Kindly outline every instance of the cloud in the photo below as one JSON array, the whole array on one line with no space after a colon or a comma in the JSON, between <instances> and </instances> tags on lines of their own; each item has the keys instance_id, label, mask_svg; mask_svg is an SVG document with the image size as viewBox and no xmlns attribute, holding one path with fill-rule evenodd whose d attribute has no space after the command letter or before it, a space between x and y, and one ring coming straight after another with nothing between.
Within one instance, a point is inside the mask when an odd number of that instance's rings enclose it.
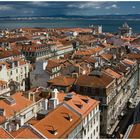
<instances>
[{"instance_id":1,"label":"cloud","mask_svg":"<svg viewBox=\"0 0 140 140\"><path fill-rule=\"evenodd\" d=\"M115 4L110 5L112 6L106 6L105 9L110 9L114 8L117 9L119 7Z\"/></svg>"},{"instance_id":2,"label":"cloud","mask_svg":"<svg viewBox=\"0 0 140 140\"><path fill-rule=\"evenodd\" d=\"M100 9L101 7L100 6L96 6L95 9Z\"/></svg>"},{"instance_id":3,"label":"cloud","mask_svg":"<svg viewBox=\"0 0 140 140\"><path fill-rule=\"evenodd\" d=\"M101 8L101 6L106 2L86 2L82 3L76 3L68 4L67 7L70 8L75 8L82 9L93 8L97 9Z\"/></svg>"},{"instance_id":4,"label":"cloud","mask_svg":"<svg viewBox=\"0 0 140 140\"><path fill-rule=\"evenodd\" d=\"M0 5L0 11L6 11L14 9L13 8L13 7L5 5Z\"/></svg>"},{"instance_id":5,"label":"cloud","mask_svg":"<svg viewBox=\"0 0 140 140\"><path fill-rule=\"evenodd\" d=\"M31 5L42 7L50 6L49 5L49 4L45 2L39 1L34 1L30 3L32 4Z\"/></svg>"},{"instance_id":6,"label":"cloud","mask_svg":"<svg viewBox=\"0 0 140 140\"><path fill-rule=\"evenodd\" d=\"M134 9L137 7L133 6L131 7Z\"/></svg>"},{"instance_id":7,"label":"cloud","mask_svg":"<svg viewBox=\"0 0 140 140\"><path fill-rule=\"evenodd\" d=\"M120 13L115 13L115 15L120 15Z\"/></svg>"},{"instance_id":8,"label":"cloud","mask_svg":"<svg viewBox=\"0 0 140 140\"><path fill-rule=\"evenodd\" d=\"M24 2L20 1L16 2L15 1L11 2L5 1L7 2L0 2L0 16L27 16L47 16L72 15L84 15L88 16L97 15L103 15L108 13L110 14L114 14L118 12L121 14L128 14L128 12L133 13L139 13L139 4L140 2L125 2L107 1L67 1L63 2L51 1L28 1Z\"/></svg>"},{"instance_id":9,"label":"cloud","mask_svg":"<svg viewBox=\"0 0 140 140\"><path fill-rule=\"evenodd\" d=\"M34 14L34 11L32 10L26 10L22 12L25 14Z\"/></svg>"}]
</instances>

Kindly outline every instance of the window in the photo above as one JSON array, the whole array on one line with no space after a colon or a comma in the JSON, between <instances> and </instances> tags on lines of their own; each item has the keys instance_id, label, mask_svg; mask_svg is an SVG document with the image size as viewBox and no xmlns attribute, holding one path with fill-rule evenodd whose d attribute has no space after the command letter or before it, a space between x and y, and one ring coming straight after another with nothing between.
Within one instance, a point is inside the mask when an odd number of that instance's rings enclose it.
<instances>
[{"instance_id":1,"label":"window","mask_svg":"<svg viewBox=\"0 0 140 140\"><path fill-rule=\"evenodd\" d=\"M96 112L98 110L98 106L96 106Z\"/></svg>"},{"instance_id":2,"label":"window","mask_svg":"<svg viewBox=\"0 0 140 140\"><path fill-rule=\"evenodd\" d=\"M88 133L89 131L89 124L88 126Z\"/></svg>"},{"instance_id":3,"label":"window","mask_svg":"<svg viewBox=\"0 0 140 140\"><path fill-rule=\"evenodd\" d=\"M96 128L96 132L98 132L98 125Z\"/></svg>"},{"instance_id":4,"label":"window","mask_svg":"<svg viewBox=\"0 0 140 140\"><path fill-rule=\"evenodd\" d=\"M97 88L95 88L95 93L99 94L97 93L99 93L99 89Z\"/></svg>"},{"instance_id":5,"label":"window","mask_svg":"<svg viewBox=\"0 0 140 140\"><path fill-rule=\"evenodd\" d=\"M86 121L87 117L85 117L84 122L85 123L87 123L87 119Z\"/></svg>"},{"instance_id":6,"label":"window","mask_svg":"<svg viewBox=\"0 0 140 140\"><path fill-rule=\"evenodd\" d=\"M96 116L96 121L98 121L98 113Z\"/></svg>"},{"instance_id":7,"label":"window","mask_svg":"<svg viewBox=\"0 0 140 140\"><path fill-rule=\"evenodd\" d=\"M91 92L91 88L89 86L87 90L90 94Z\"/></svg>"},{"instance_id":8,"label":"window","mask_svg":"<svg viewBox=\"0 0 140 140\"><path fill-rule=\"evenodd\" d=\"M95 137L95 128L93 134Z\"/></svg>"},{"instance_id":9,"label":"window","mask_svg":"<svg viewBox=\"0 0 140 140\"><path fill-rule=\"evenodd\" d=\"M92 117L92 110L90 113L90 117Z\"/></svg>"},{"instance_id":10,"label":"window","mask_svg":"<svg viewBox=\"0 0 140 140\"><path fill-rule=\"evenodd\" d=\"M90 119L90 114L88 114L88 122Z\"/></svg>"},{"instance_id":11,"label":"window","mask_svg":"<svg viewBox=\"0 0 140 140\"><path fill-rule=\"evenodd\" d=\"M108 104L110 100L109 96L108 95Z\"/></svg>"},{"instance_id":12,"label":"window","mask_svg":"<svg viewBox=\"0 0 140 140\"><path fill-rule=\"evenodd\" d=\"M21 83L21 86L23 86L23 80Z\"/></svg>"},{"instance_id":13,"label":"window","mask_svg":"<svg viewBox=\"0 0 140 140\"><path fill-rule=\"evenodd\" d=\"M16 69L16 73L18 73L18 69Z\"/></svg>"},{"instance_id":14,"label":"window","mask_svg":"<svg viewBox=\"0 0 140 140\"><path fill-rule=\"evenodd\" d=\"M95 123L95 117L94 119L94 125Z\"/></svg>"},{"instance_id":15,"label":"window","mask_svg":"<svg viewBox=\"0 0 140 140\"><path fill-rule=\"evenodd\" d=\"M101 97L99 97L99 99L102 103L103 102L103 98Z\"/></svg>"},{"instance_id":16,"label":"window","mask_svg":"<svg viewBox=\"0 0 140 140\"><path fill-rule=\"evenodd\" d=\"M104 117L100 116L100 121L104 121L103 120L102 118Z\"/></svg>"},{"instance_id":17,"label":"window","mask_svg":"<svg viewBox=\"0 0 140 140\"><path fill-rule=\"evenodd\" d=\"M102 95L103 92L103 88L100 88L99 91Z\"/></svg>"},{"instance_id":18,"label":"window","mask_svg":"<svg viewBox=\"0 0 140 140\"><path fill-rule=\"evenodd\" d=\"M84 91L84 87L80 86L80 91L83 92Z\"/></svg>"},{"instance_id":19,"label":"window","mask_svg":"<svg viewBox=\"0 0 140 140\"><path fill-rule=\"evenodd\" d=\"M26 69L27 71L26 67L24 67L25 71L26 74Z\"/></svg>"},{"instance_id":20,"label":"window","mask_svg":"<svg viewBox=\"0 0 140 140\"><path fill-rule=\"evenodd\" d=\"M16 78L16 81L18 81L18 75Z\"/></svg>"},{"instance_id":21,"label":"window","mask_svg":"<svg viewBox=\"0 0 140 140\"><path fill-rule=\"evenodd\" d=\"M84 131L84 135L86 135L86 128Z\"/></svg>"},{"instance_id":22,"label":"window","mask_svg":"<svg viewBox=\"0 0 140 140\"><path fill-rule=\"evenodd\" d=\"M92 133L91 135L91 140L92 138Z\"/></svg>"},{"instance_id":23,"label":"window","mask_svg":"<svg viewBox=\"0 0 140 140\"><path fill-rule=\"evenodd\" d=\"M92 121L91 123L91 129L92 127Z\"/></svg>"}]
</instances>

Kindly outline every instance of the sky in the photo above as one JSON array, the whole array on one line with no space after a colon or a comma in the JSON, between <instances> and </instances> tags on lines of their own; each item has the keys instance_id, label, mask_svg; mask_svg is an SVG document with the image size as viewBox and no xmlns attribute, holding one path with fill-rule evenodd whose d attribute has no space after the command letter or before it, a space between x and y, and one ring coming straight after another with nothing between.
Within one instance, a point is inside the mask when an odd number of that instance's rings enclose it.
<instances>
[{"instance_id":1,"label":"sky","mask_svg":"<svg viewBox=\"0 0 140 140\"><path fill-rule=\"evenodd\" d=\"M6 1L4 2L0 2L0 17L9 16L17 17L18 16L58 16L62 15L69 16L84 16L103 15L111 15L109 14L117 15L136 14L140 14L140 1L126 1L122 2L112 1L97 1L99 2L93 1L85 1L87 2L79 1L75 2L65 1L56 1L52 2L48 1L21 1L23 2L17 1L14 2L10 1Z\"/></svg>"}]
</instances>

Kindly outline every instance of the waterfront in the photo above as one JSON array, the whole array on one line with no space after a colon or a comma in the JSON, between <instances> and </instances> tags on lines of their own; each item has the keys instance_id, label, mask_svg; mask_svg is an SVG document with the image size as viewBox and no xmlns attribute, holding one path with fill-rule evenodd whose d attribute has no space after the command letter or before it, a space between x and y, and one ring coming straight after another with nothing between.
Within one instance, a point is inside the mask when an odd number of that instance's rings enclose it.
<instances>
[{"instance_id":1,"label":"waterfront","mask_svg":"<svg viewBox=\"0 0 140 140\"><path fill-rule=\"evenodd\" d=\"M140 20L124 20L120 19L116 20L102 20L90 19L86 20L82 19L38 19L34 20L1 20L0 23L0 27L1 29L6 28L22 28L26 27L33 28L31 27L48 28L65 28L80 27L85 28L90 26L91 24L96 25L102 25L103 27L103 31L105 32L109 32L116 33L118 29L118 27L122 25L125 21L126 22L132 27L133 27L133 31L136 33L139 33L140 31L139 24L140 26Z\"/></svg>"}]
</instances>

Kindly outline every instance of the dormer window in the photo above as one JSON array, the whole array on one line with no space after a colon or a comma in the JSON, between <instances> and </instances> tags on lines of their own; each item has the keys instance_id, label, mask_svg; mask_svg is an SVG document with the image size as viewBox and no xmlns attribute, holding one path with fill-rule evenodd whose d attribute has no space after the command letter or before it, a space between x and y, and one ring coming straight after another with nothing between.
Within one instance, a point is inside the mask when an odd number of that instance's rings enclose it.
<instances>
[{"instance_id":1,"label":"dormer window","mask_svg":"<svg viewBox=\"0 0 140 140\"><path fill-rule=\"evenodd\" d=\"M77 107L81 109L83 106L82 104L75 104Z\"/></svg>"},{"instance_id":2,"label":"dormer window","mask_svg":"<svg viewBox=\"0 0 140 140\"><path fill-rule=\"evenodd\" d=\"M51 134L56 135L58 134L57 129L56 129L52 126L49 127L53 128L48 130Z\"/></svg>"},{"instance_id":3,"label":"dormer window","mask_svg":"<svg viewBox=\"0 0 140 140\"><path fill-rule=\"evenodd\" d=\"M71 122L73 120L71 115L67 113L62 113L65 114L64 118Z\"/></svg>"},{"instance_id":4,"label":"dormer window","mask_svg":"<svg viewBox=\"0 0 140 140\"><path fill-rule=\"evenodd\" d=\"M81 109L83 106L83 105L80 101L78 102L74 102L74 103L77 107Z\"/></svg>"},{"instance_id":5,"label":"dormer window","mask_svg":"<svg viewBox=\"0 0 140 140\"><path fill-rule=\"evenodd\" d=\"M89 101L89 100L90 99L86 98L81 99L86 103L90 102Z\"/></svg>"}]
</instances>

